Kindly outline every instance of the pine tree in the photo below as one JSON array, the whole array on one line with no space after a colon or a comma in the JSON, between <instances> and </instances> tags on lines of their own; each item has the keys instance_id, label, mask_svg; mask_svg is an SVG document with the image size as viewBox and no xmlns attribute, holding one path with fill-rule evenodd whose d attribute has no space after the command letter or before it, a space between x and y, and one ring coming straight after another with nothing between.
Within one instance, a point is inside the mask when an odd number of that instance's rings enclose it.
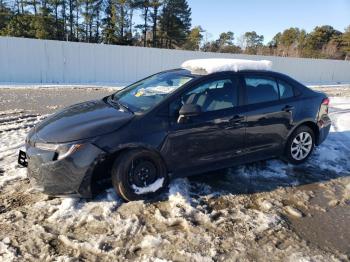
<instances>
[{"instance_id":1,"label":"pine tree","mask_svg":"<svg viewBox=\"0 0 350 262\"><path fill-rule=\"evenodd\" d=\"M143 19L143 23L136 26L136 28L141 29L143 34L143 46L146 47L147 45L147 39L148 25L150 6L150 0L135 0L134 5L136 8L141 10L142 15L141 15Z\"/></svg>"},{"instance_id":2,"label":"pine tree","mask_svg":"<svg viewBox=\"0 0 350 262\"><path fill-rule=\"evenodd\" d=\"M191 26L191 9L188 5L187 0L166 0L161 15L160 22L162 33L162 46L169 48L180 47L185 42Z\"/></svg>"},{"instance_id":3,"label":"pine tree","mask_svg":"<svg viewBox=\"0 0 350 262\"><path fill-rule=\"evenodd\" d=\"M9 22L12 16L13 16L13 12L11 10L3 0L0 0L0 33L2 29L6 27L6 26Z\"/></svg>"},{"instance_id":4,"label":"pine tree","mask_svg":"<svg viewBox=\"0 0 350 262\"><path fill-rule=\"evenodd\" d=\"M107 44L115 44L118 42L116 30L117 30L116 24L117 26L117 13L115 0L107 0L105 12L105 17L102 22L103 23L102 36L103 42Z\"/></svg>"},{"instance_id":5,"label":"pine tree","mask_svg":"<svg viewBox=\"0 0 350 262\"><path fill-rule=\"evenodd\" d=\"M158 27L157 29L158 24L159 14L159 9L163 3L163 1L161 0L151 0L150 5L150 6L152 9L150 16L152 24L152 45L153 47L157 47L157 33Z\"/></svg>"},{"instance_id":6,"label":"pine tree","mask_svg":"<svg viewBox=\"0 0 350 262\"><path fill-rule=\"evenodd\" d=\"M254 31L250 31L252 32L246 32L243 36L243 42L244 48L246 53L251 54L257 54L258 50L258 48L263 46L264 35L259 35Z\"/></svg>"},{"instance_id":7,"label":"pine tree","mask_svg":"<svg viewBox=\"0 0 350 262\"><path fill-rule=\"evenodd\" d=\"M133 2L129 0L117 0L116 5L117 15L117 19L116 24L117 32L118 44L124 45L132 43L131 42L131 34L129 34L130 30L130 9L133 9Z\"/></svg>"}]
</instances>

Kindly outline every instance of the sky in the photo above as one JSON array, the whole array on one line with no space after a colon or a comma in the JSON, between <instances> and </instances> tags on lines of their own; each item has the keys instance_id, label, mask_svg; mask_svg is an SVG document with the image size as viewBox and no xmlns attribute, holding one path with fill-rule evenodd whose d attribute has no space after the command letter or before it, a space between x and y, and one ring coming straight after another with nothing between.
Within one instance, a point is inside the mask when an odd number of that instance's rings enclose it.
<instances>
[{"instance_id":1,"label":"sky","mask_svg":"<svg viewBox=\"0 0 350 262\"><path fill-rule=\"evenodd\" d=\"M305 29L308 32L312 31L315 26L322 25L330 25L340 31L344 31L344 28L350 25L350 0L214 0L187 0L192 10L192 26L201 25L203 29L208 32L204 34L208 41L217 39L221 32L233 31L236 39L247 31L255 31L259 34L263 34L265 43L269 42L275 34L284 30L290 27L297 27Z\"/></svg>"}]
</instances>

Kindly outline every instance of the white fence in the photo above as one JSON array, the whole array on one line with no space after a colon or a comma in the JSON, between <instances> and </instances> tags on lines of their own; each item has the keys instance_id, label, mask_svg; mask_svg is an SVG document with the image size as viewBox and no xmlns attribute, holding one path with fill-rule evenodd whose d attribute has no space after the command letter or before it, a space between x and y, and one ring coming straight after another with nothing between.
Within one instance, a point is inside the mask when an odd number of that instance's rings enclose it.
<instances>
[{"instance_id":1,"label":"white fence","mask_svg":"<svg viewBox=\"0 0 350 262\"><path fill-rule=\"evenodd\" d=\"M315 59L287 58L279 57L210 53L137 47L80 43L7 37L0 37L0 83L110 83L129 83L153 73L167 69L178 68L186 59L216 57L258 59L267 59L273 61L273 70L288 74L302 82L309 84L325 84L350 83L350 61L346 61Z\"/></svg>"}]
</instances>

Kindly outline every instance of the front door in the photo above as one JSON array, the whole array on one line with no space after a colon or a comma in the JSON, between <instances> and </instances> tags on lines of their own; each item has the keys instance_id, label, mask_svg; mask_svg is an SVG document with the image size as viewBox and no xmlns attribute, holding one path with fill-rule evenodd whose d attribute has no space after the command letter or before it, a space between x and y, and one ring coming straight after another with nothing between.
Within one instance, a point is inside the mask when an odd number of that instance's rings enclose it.
<instances>
[{"instance_id":1,"label":"front door","mask_svg":"<svg viewBox=\"0 0 350 262\"><path fill-rule=\"evenodd\" d=\"M244 143L245 129L244 125L245 119L241 114L239 104L239 83L237 77L230 77L226 76L209 80L199 84L184 94L170 105L170 110L171 116L169 133L163 148L169 166L171 170L176 170L174 173L186 174L220 166L224 163L233 159L241 154L244 148ZM195 104L201 107L202 113L197 116L190 117L185 121L181 123L178 121L178 111L182 104Z\"/></svg>"}]
</instances>

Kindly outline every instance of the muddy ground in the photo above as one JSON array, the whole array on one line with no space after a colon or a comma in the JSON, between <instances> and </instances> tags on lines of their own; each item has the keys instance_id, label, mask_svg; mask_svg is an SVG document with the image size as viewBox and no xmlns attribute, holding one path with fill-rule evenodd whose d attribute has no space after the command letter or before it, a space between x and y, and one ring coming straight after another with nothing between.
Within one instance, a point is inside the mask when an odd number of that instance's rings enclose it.
<instances>
[{"instance_id":1,"label":"muddy ground","mask_svg":"<svg viewBox=\"0 0 350 262\"><path fill-rule=\"evenodd\" d=\"M16 156L28 130L46 115L70 104L107 95L112 90L94 89L0 89L0 261L214 261L350 261L350 143L347 132L339 132L335 124L326 142L316 149L310 160L304 165L295 167L278 160L263 161L184 179L173 180L168 190L157 201L149 202L138 201L126 203L115 194L112 187L91 200L52 198L32 190L26 176L26 170L16 165ZM334 120L348 112L343 103L341 108L333 107L330 114ZM337 96L332 90L329 96Z\"/></svg>"}]
</instances>

